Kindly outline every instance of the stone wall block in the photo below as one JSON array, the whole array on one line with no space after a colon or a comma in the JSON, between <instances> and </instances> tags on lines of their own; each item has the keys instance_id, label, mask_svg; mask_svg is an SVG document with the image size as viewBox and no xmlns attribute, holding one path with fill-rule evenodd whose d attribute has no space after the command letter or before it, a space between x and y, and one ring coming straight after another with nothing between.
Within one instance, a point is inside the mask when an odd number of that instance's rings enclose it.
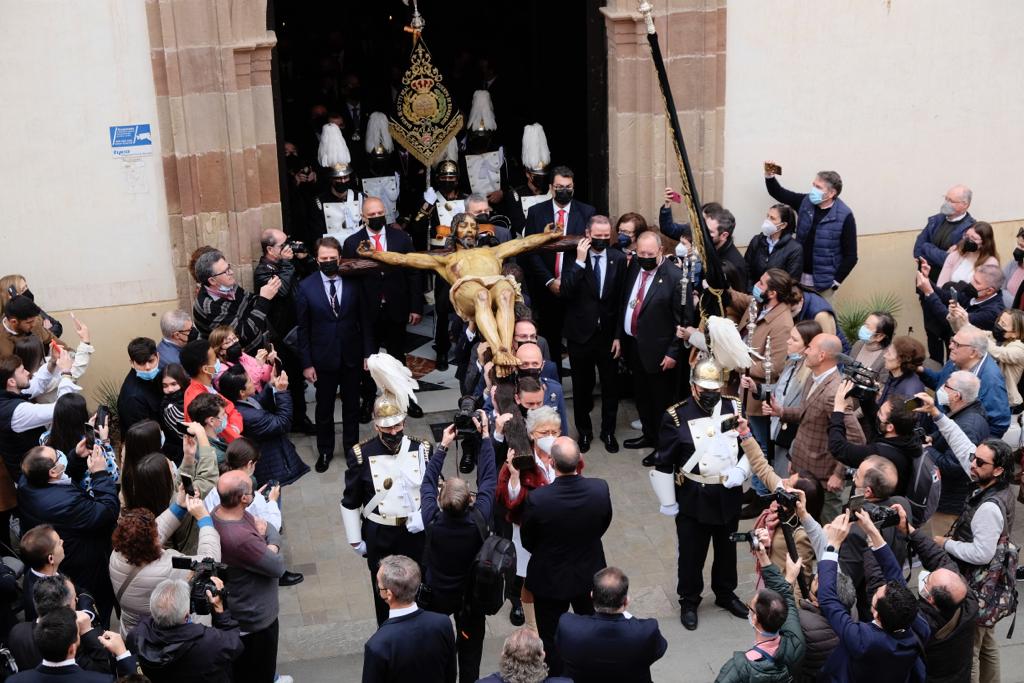
<instances>
[{"instance_id":1,"label":"stone wall block","mask_svg":"<svg viewBox=\"0 0 1024 683\"><path fill-rule=\"evenodd\" d=\"M224 152L212 151L190 157L198 184L199 196L199 211L208 212L225 211L229 209L230 195L231 188L228 173L228 155Z\"/></svg>"},{"instance_id":2,"label":"stone wall block","mask_svg":"<svg viewBox=\"0 0 1024 683\"><path fill-rule=\"evenodd\" d=\"M208 0L171 0L175 24L188 29L179 33L177 44L179 48L215 45L218 39L217 34L217 26L218 18L213 9L213 4Z\"/></svg>"},{"instance_id":3,"label":"stone wall block","mask_svg":"<svg viewBox=\"0 0 1024 683\"><path fill-rule=\"evenodd\" d=\"M685 12L678 12L668 15L667 27L664 33L659 32L660 43L664 52L668 51L676 55L689 55L702 54L707 51L705 42L706 24L706 12L689 11Z\"/></svg>"},{"instance_id":4,"label":"stone wall block","mask_svg":"<svg viewBox=\"0 0 1024 683\"><path fill-rule=\"evenodd\" d=\"M278 153L276 144L260 144L257 148L257 162L259 182L259 192L254 205L262 204L280 204L280 188L278 180Z\"/></svg>"},{"instance_id":5,"label":"stone wall block","mask_svg":"<svg viewBox=\"0 0 1024 683\"><path fill-rule=\"evenodd\" d=\"M220 52L218 48L210 46L183 47L177 50L178 62L180 70L182 94L187 95L199 93L216 93L223 92L228 85L224 78Z\"/></svg>"},{"instance_id":6,"label":"stone wall block","mask_svg":"<svg viewBox=\"0 0 1024 683\"><path fill-rule=\"evenodd\" d=\"M172 154L161 157L168 214L172 216L182 213L181 200L181 194L179 186L180 179L178 175L178 170L177 159Z\"/></svg>"}]
</instances>

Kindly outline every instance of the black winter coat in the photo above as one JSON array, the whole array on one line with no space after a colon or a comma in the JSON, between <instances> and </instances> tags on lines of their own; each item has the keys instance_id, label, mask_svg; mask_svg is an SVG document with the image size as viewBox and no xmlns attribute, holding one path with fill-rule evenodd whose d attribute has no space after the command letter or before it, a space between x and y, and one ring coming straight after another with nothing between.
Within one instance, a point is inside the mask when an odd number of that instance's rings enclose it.
<instances>
[{"instance_id":1,"label":"black winter coat","mask_svg":"<svg viewBox=\"0 0 1024 683\"><path fill-rule=\"evenodd\" d=\"M787 230L781 236L771 253L768 252L768 242L766 237L759 233L752 238L744 255L748 270L750 282L757 282L768 269L777 268L785 271L798 282L803 274L803 246L794 238L791 230Z\"/></svg>"},{"instance_id":2,"label":"black winter coat","mask_svg":"<svg viewBox=\"0 0 1024 683\"><path fill-rule=\"evenodd\" d=\"M213 628L194 623L184 623L168 628L159 627L148 615L130 632L126 641L129 650L134 653L143 672L153 683L229 683L232 679L232 662L240 656L244 650L237 624L228 613L212 614Z\"/></svg>"},{"instance_id":3,"label":"black winter coat","mask_svg":"<svg viewBox=\"0 0 1024 683\"><path fill-rule=\"evenodd\" d=\"M283 485L292 484L311 470L299 457L294 445L288 437L292 422L292 397L287 391L274 393L269 384L258 397L251 397L234 405L243 418L242 436L254 440L260 448L261 458L257 461L254 475L259 487L274 478Z\"/></svg>"},{"instance_id":4,"label":"black winter coat","mask_svg":"<svg viewBox=\"0 0 1024 683\"><path fill-rule=\"evenodd\" d=\"M806 600L801 600L799 612L800 625L805 637L805 650L799 680L809 683L815 681L825 662L839 643L839 639L826 618L819 609Z\"/></svg>"}]
</instances>

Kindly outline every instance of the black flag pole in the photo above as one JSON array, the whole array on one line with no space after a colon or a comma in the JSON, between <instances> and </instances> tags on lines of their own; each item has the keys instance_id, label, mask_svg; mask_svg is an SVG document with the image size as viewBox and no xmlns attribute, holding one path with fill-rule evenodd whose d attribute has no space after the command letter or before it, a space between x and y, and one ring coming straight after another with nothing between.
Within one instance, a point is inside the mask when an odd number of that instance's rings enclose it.
<instances>
[{"instance_id":1,"label":"black flag pole","mask_svg":"<svg viewBox=\"0 0 1024 683\"><path fill-rule=\"evenodd\" d=\"M687 152L657 34L652 16L653 6L646 0L642 0L638 8L646 23L647 37L665 106L667 116L673 139L680 174L683 180L682 193L686 201L686 206L692 227L693 245L701 259L703 267L704 293L701 299L701 321L710 316L722 316L728 300L725 294L727 283L701 210L701 203Z\"/></svg>"}]
</instances>

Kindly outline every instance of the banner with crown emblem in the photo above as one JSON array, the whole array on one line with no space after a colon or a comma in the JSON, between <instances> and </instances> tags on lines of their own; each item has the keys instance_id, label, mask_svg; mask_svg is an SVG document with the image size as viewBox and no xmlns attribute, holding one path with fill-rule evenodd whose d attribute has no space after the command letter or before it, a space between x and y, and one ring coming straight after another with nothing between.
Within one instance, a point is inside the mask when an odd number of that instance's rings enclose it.
<instances>
[{"instance_id":1,"label":"banner with crown emblem","mask_svg":"<svg viewBox=\"0 0 1024 683\"><path fill-rule=\"evenodd\" d=\"M442 84L442 75L432 63L431 56L421 36L415 43L410 58L410 64L402 79L403 88L399 93L396 104L397 117L389 120L389 129L395 141L410 152L418 160L429 168L439 158L449 142L463 128L463 119L447 89Z\"/></svg>"}]
</instances>

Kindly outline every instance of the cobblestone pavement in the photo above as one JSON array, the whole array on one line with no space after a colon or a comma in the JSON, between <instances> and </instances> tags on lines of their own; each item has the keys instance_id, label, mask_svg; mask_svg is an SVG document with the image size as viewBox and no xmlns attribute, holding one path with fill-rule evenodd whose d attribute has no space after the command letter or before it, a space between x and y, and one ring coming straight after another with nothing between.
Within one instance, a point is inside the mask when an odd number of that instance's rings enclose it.
<instances>
[{"instance_id":1,"label":"cobblestone pavement","mask_svg":"<svg viewBox=\"0 0 1024 683\"><path fill-rule=\"evenodd\" d=\"M345 460L337 456L326 474L311 473L284 491L285 552L291 570L305 573L305 581L297 586L281 589L279 672L293 675L298 683L360 680L363 643L376 630L367 565L348 546L340 520L339 505L344 479ZM648 482L647 470L639 464L644 452L625 450L609 455L598 442L585 457L587 474L610 481L614 512L613 522L603 540L608 562L623 568L631 580L631 612L637 616L658 618L669 646L666 656L654 666L655 681L711 681L733 650L749 647L752 635L745 619L737 619L713 605L708 575L713 553L709 552L705 581L707 587L697 632L686 632L679 623L675 592L676 544L672 519L660 515ZM507 608L488 619L482 673L496 671L502 641L514 628L508 623ZM1021 637L1006 641L1007 621L998 627L1004 681L1024 681L1024 651ZM429 437L431 425L450 417L450 409L407 422L409 435ZM746 552L740 551L740 598L746 600L753 588L752 562ZM624 405L617 434L620 441L636 434L628 425L636 414ZM295 439L301 456L311 467L315 460L312 437ZM420 398L426 410L440 410L439 401ZM446 476L455 474L456 457L446 463ZM369 435L370 425L362 425L363 438Z\"/></svg>"}]
</instances>

